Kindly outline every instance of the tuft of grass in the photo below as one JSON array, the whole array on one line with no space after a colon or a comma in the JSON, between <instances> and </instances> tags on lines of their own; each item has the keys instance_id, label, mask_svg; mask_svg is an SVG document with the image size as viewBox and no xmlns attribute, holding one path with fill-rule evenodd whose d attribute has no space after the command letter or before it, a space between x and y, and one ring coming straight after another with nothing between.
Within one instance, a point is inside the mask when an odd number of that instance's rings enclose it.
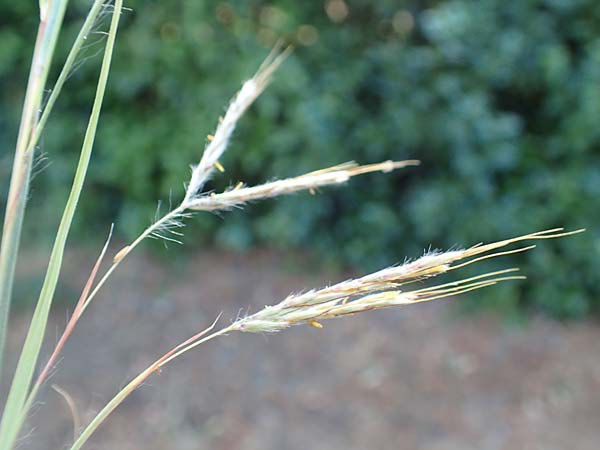
<instances>
[{"instance_id":1,"label":"tuft of grass","mask_svg":"<svg viewBox=\"0 0 600 450\"><path fill-rule=\"evenodd\" d=\"M199 162L194 165L181 203L142 231L138 237L115 254L109 267L94 285L107 251L110 235L93 268L66 327L49 359L33 385L32 381L58 280L67 239L89 165L110 69L123 0L115 0L95 97L71 189L56 236L45 278L13 379L0 424L0 450L12 450L30 408L82 315L114 272L148 236L176 242L186 219L199 211L218 212L240 207L247 203L305 190L315 193L321 187L345 183L355 176L377 172L387 173L420 163L416 160L384 162L366 165L349 162L290 178L272 181L256 186L248 186L240 182L220 193L204 191L206 181L217 172L225 171L219 160L225 151L239 120L268 85L277 69L289 54L291 49L277 46L268 56L252 78L245 82L231 101L225 115L219 119L215 132L207 137L207 144ZM421 282L491 258L532 250L534 245L505 250L503 248L522 241L558 238L582 232L556 228L483 245L479 244L465 249L430 253L412 261L329 286L289 296L278 303L236 320L215 331L220 315L210 326L187 339L157 359L118 392L79 433L79 415L66 391L55 387L70 408L75 422L74 440L70 450L80 450L116 408L149 377L178 357L204 343L229 333L276 333L292 326L306 324L318 329L323 328L323 321L370 311L451 297L506 282L524 279L515 267L424 287ZM38 89L45 84L45 76L33 76L24 109L25 130L15 158L15 192L12 184L6 216L9 220L9 232L3 235L2 251L9 255L0 266L0 277L11 279L1 293L5 308L9 303L24 203L20 195L27 190L31 157L55 102L85 38L101 12L107 10L109 2L96 0L93 5L58 79L50 100L39 121L29 108L39 103ZM41 23L56 23L50 39L41 26L42 42L54 46L66 2L44 0L40 2ZM40 59L49 64L52 52L47 50ZM37 60L34 54L33 74ZM0 306L0 315L7 312ZM5 248L4 238L10 241Z\"/></svg>"}]
</instances>

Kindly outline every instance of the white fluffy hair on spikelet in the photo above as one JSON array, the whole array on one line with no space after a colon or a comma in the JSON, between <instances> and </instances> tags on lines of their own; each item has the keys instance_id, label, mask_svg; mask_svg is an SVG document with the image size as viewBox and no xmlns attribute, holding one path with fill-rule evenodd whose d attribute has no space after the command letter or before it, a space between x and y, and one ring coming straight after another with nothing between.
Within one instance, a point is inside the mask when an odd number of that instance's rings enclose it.
<instances>
[{"instance_id":1,"label":"white fluffy hair on spikelet","mask_svg":"<svg viewBox=\"0 0 600 450\"><path fill-rule=\"evenodd\" d=\"M187 188L184 203L189 202L199 193L215 167L222 171L222 167L218 161L226 148L238 121L248 108L264 90L269 83L275 71L291 51L290 47L280 53L280 47L278 44L261 65L254 76L245 82L230 103L225 115L221 118L214 135L208 135L208 142L201 160L198 164L192 167L192 175Z\"/></svg>"}]
</instances>

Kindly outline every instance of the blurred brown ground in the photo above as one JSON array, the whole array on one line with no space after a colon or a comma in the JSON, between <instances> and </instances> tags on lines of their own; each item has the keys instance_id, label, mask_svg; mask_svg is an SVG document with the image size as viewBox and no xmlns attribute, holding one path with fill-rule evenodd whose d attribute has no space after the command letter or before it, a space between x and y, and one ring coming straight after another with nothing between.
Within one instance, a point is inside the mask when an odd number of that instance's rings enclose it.
<instances>
[{"instance_id":1,"label":"blurred brown ground","mask_svg":"<svg viewBox=\"0 0 600 450\"><path fill-rule=\"evenodd\" d=\"M448 303L442 301L326 322L323 330L301 326L273 336L230 335L191 352L153 378L118 409L87 448L99 450L118 449L177 450L363 449L508 450L598 449L600 444L600 326L592 323L561 324L538 318L522 328L510 327L495 317L452 316ZM208 324L223 310L222 324L241 313L277 301L289 293L349 276L307 269L306 261L266 252L255 252L240 256L209 251L182 262L158 260L138 254L128 261L105 289L79 325L51 382L70 392L85 423L115 392L151 361L188 336ZM73 421L62 398L47 387L26 429L31 432L20 441L20 449L60 449L70 442ZM64 305L75 300L95 257L87 251L70 252L65 263ZM21 311L13 314L8 358L13 364L30 316ZM23 282L43 270L43 260L31 255L22 258L19 279ZM65 310L55 313L47 333L52 343L66 322Z\"/></svg>"}]
</instances>

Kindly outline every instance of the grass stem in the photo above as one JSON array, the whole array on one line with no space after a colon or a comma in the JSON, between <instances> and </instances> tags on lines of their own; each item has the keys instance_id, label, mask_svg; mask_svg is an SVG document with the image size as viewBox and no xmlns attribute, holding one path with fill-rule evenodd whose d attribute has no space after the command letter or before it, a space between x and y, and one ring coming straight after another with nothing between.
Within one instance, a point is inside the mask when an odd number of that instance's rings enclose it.
<instances>
[{"instance_id":1,"label":"grass stem","mask_svg":"<svg viewBox=\"0 0 600 450\"><path fill-rule=\"evenodd\" d=\"M0 376L2 372L2 363L15 271L20 243L23 220L29 189L33 158L33 152L26 151L37 124L45 87L59 32L61 28L68 0L55 0L40 11L40 21L24 103L16 147L5 213L2 237L0 248Z\"/></svg>"},{"instance_id":2,"label":"grass stem","mask_svg":"<svg viewBox=\"0 0 600 450\"><path fill-rule=\"evenodd\" d=\"M70 194L57 232L46 274L30 326L19 360L7 399L0 426L0 450L12 450L21 428L27 412L24 408L45 332L49 313L61 268L66 242L85 179L92 151L111 64L114 45L122 7L122 0L116 0L94 100Z\"/></svg>"}]
</instances>

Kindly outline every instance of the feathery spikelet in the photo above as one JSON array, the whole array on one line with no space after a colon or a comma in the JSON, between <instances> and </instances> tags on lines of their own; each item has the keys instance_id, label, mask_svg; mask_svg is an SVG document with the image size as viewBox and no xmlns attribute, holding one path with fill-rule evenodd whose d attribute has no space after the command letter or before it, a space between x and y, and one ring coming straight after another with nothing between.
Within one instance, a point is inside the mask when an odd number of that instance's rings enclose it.
<instances>
[{"instance_id":1,"label":"feathery spikelet","mask_svg":"<svg viewBox=\"0 0 600 450\"><path fill-rule=\"evenodd\" d=\"M477 245L467 249L429 254L400 266L390 267L359 278L345 281L331 286L297 295L291 295L277 305L269 306L254 314L238 320L232 324L231 329L243 332L260 333L273 333L298 324L321 325L319 321L350 315L362 312L450 297L486 287L505 281L523 279L523 276L511 275L519 269L514 268L491 272L461 280L425 288L406 290L400 288L405 285L442 274L486 259L529 250L535 246L522 247L512 250L492 253L497 249L524 240L549 239L578 233L582 231L563 232L562 227L483 245ZM454 264L464 260L462 264Z\"/></svg>"},{"instance_id":2,"label":"feathery spikelet","mask_svg":"<svg viewBox=\"0 0 600 450\"><path fill-rule=\"evenodd\" d=\"M248 202L292 193L301 190L308 190L312 193L316 188L329 185L344 183L354 176L377 171L387 173L400 168L418 165L420 161L412 160L405 161L387 161L380 163L361 166L351 162L305 174L297 177L278 180L255 186L242 188L236 187L219 194L198 196L186 204L187 208L193 210L213 211L220 210L229 210Z\"/></svg>"},{"instance_id":3,"label":"feathery spikelet","mask_svg":"<svg viewBox=\"0 0 600 450\"><path fill-rule=\"evenodd\" d=\"M187 188L184 202L189 202L200 192L204 184L211 174L215 167L223 167L217 162L224 152L232 135L238 121L244 113L268 85L274 72L288 55L291 50L290 47L280 53L280 47L276 47L266 59L252 78L244 83L239 91L232 100L224 117L220 120L215 133L208 138L209 142L199 163L192 167L192 174Z\"/></svg>"}]
</instances>

